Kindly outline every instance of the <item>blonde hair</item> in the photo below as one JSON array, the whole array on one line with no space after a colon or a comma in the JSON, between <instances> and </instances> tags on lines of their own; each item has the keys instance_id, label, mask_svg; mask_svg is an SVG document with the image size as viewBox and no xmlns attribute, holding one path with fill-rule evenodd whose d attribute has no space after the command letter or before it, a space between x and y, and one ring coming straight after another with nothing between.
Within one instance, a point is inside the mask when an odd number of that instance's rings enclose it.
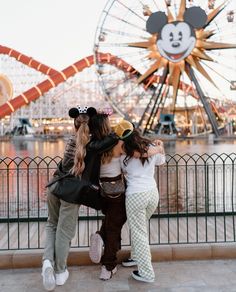
<instances>
[{"instance_id":1,"label":"blonde hair","mask_svg":"<svg viewBox=\"0 0 236 292\"><path fill-rule=\"evenodd\" d=\"M88 143L90 139L90 133L88 124L89 120L89 116L85 114L81 114L76 118L75 118L74 122L76 133L76 147L74 160L74 164L71 170L71 173L77 176L79 176L83 171L85 167L84 159L86 155L86 146Z\"/></svg>"}]
</instances>

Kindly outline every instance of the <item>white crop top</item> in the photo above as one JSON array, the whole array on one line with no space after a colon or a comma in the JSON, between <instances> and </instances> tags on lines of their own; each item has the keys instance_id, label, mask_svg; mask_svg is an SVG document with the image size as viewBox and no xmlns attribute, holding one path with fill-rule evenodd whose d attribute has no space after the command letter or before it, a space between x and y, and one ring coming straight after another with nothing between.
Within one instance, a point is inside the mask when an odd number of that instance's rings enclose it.
<instances>
[{"instance_id":1,"label":"white crop top","mask_svg":"<svg viewBox=\"0 0 236 292\"><path fill-rule=\"evenodd\" d=\"M121 168L120 157L113 157L111 161L110 162L105 164L101 164L100 173L100 177L115 177L121 174Z\"/></svg>"}]
</instances>

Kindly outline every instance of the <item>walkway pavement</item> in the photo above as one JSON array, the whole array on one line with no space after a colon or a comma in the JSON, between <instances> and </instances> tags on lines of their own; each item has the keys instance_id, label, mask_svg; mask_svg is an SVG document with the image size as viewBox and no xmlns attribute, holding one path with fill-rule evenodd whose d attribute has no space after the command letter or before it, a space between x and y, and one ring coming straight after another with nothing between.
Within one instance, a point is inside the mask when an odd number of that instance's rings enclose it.
<instances>
[{"instance_id":1,"label":"walkway pavement","mask_svg":"<svg viewBox=\"0 0 236 292\"><path fill-rule=\"evenodd\" d=\"M127 291L138 292L232 292L236 292L236 260L201 260L196 261L183 261L157 262L153 263L156 275L156 279L155 283L149 284L139 282L131 278L130 274L133 268L125 268L120 266L116 275L110 281L102 281L98 279L100 269L99 265L83 266L73 266L69 267L70 277L64 286L60 287L56 287L55 292L112 292L116 291L123 292ZM37 268L33 269L18 269L0 270L0 292L43 292L41 273L41 269Z\"/></svg>"}]
</instances>

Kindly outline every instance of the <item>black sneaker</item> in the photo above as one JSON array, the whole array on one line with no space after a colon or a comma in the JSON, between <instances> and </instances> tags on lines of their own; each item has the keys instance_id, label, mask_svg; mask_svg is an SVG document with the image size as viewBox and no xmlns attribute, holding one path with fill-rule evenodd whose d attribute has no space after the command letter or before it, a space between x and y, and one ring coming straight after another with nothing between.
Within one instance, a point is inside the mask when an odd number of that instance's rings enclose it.
<instances>
[{"instance_id":1,"label":"black sneaker","mask_svg":"<svg viewBox=\"0 0 236 292\"><path fill-rule=\"evenodd\" d=\"M122 262L122 266L126 267L130 267L138 265L137 264L137 262L131 258L129 258L127 259Z\"/></svg>"},{"instance_id":2,"label":"black sneaker","mask_svg":"<svg viewBox=\"0 0 236 292\"><path fill-rule=\"evenodd\" d=\"M138 270L134 270L136 271L133 271L132 276L134 279L140 281L150 283L154 282L154 278L152 279L148 279L141 276L138 272Z\"/></svg>"}]
</instances>

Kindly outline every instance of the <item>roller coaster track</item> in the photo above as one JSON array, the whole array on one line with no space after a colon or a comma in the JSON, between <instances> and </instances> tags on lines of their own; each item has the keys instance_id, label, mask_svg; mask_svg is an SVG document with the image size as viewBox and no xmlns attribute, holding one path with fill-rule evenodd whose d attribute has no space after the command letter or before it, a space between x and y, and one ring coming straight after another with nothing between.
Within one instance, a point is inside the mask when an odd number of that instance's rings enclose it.
<instances>
[{"instance_id":1,"label":"roller coaster track","mask_svg":"<svg viewBox=\"0 0 236 292\"><path fill-rule=\"evenodd\" d=\"M0 46L0 54L6 54L14 58L18 61L47 75L46 79L35 86L17 96L0 106L0 119L6 116L11 114L23 106L27 105L31 102L36 100L51 89L66 81L69 78L89 67L95 64L95 60L93 55L84 58L80 60L61 71L56 70L14 50L6 47ZM113 65L119 69L131 75L140 76L140 73L136 70L130 65L123 60L112 55L108 53L101 53L96 57L99 59L100 63ZM192 95L193 97L198 98L198 96L194 88L190 85L180 82L179 88ZM153 75L143 81L145 90L149 87L154 83L159 82L160 76Z\"/></svg>"},{"instance_id":2,"label":"roller coaster track","mask_svg":"<svg viewBox=\"0 0 236 292\"><path fill-rule=\"evenodd\" d=\"M3 46L0 45L0 54L4 54L14 58L18 61L28 66L29 67L33 68L42 73L49 76L54 74L58 72L58 71L48 66L37 61L31 57L29 57L17 51L7 47Z\"/></svg>"}]
</instances>

